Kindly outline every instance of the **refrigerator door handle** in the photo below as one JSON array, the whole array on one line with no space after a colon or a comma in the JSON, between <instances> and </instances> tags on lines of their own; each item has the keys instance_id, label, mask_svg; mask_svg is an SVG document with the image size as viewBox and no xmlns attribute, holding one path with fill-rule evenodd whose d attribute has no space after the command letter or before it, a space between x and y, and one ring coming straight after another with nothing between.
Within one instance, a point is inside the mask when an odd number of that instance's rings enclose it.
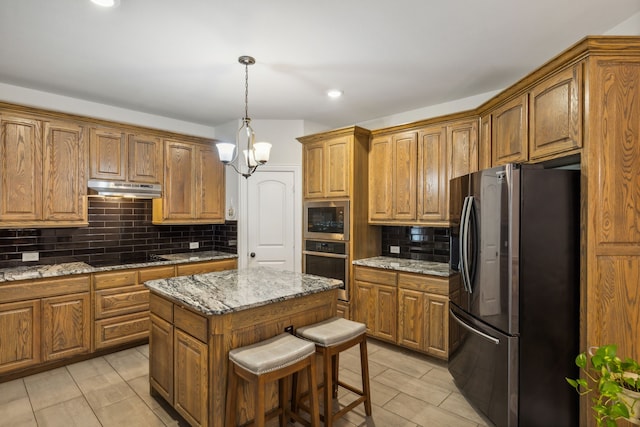
<instances>
[{"instance_id":1,"label":"refrigerator door handle","mask_svg":"<svg viewBox=\"0 0 640 427\"><path fill-rule=\"evenodd\" d=\"M496 338L495 338L476 329L469 325L461 319L450 309L450 314L457 323L469 331L491 342L496 345L500 345L500 341Z\"/></svg>"},{"instance_id":2,"label":"refrigerator door handle","mask_svg":"<svg viewBox=\"0 0 640 427\"><path fill-rule=\"evenodd\" d=\"M467 291L467 285L465 273L465 256L466 252L465 249L464 220L466 212L467 206L467 198L466 196L463 202L461 215L460 219L459 234L460 241L459 248L459 268L461 275L464 289Z\"/></svg>"},{"instance_id":3,"label":"refrigerator door handle","mask_svg":"<svg viewBox=\"0 0 640 427\"><path fill-rule=\"evenodd\" d=\"M461 243L460 246L460 255L461 271L463 279L463 283L466 291L471 294L472 290L471 278L469 272L469 232L470 218L472 210L473 198L472 196L467 196L464 201L460 228Z\"/></svg>"}]
</instances>

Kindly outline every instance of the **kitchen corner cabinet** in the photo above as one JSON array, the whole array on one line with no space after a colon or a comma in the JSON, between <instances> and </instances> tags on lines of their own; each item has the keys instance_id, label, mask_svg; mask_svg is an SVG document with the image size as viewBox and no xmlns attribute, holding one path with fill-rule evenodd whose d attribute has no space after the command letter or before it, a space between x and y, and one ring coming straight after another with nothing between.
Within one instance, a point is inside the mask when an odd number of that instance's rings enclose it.
<instances>
[{"instance_id":1,"label":"kitchen corner cabinet","mask_svg":"<svg viewBox=\"0 0 640 427\"><path fill-rule=\"evenodd\" d=\"M528 161L528 94L524 94L509 101L492 112L492 143L491 147L492 157L492 165L497 166L509 163L519 163Z\"/></svg>"},{"instance_id":2,"label":"kitchen corner cabinet","mask_svg":"<svg viewBox=\"0 0 640 427\"><path fill-rule=\"evenodd\" d=\"M213 144L202 144L165 140L164 145L164 182L162 199L153 199L153 224L211 224L224 222L225 187L224 172L224 165L219 161L216 149Z\"/></svg>"},{"instance_id":3,"label":"kitchen corner cabinet","mask_svg":"<svg viewBox=\"0 0 640 427\"><path fill-rule=\"evenodd\" d=\"M0 225L6 228L41 227L67 227L88 225L86 202L86 180L87 146L85 142L85 128L74 123L62 121L44 121L34 116L0 113L0 158L2 165L0 172Z\"/></svg>"},{"instance_id":4,"label":"kitchen corner cabinet","mask_svg":"<svg viewBox=\"0 0 640 427\"><path fill-rule=\"evenodd\" d=\"M349 182L350 173L352 136L345 135L332 138L303 144L303 166L304 170L303 195L305 199L333 198L348 197L350 193Z\"/></svg>"},{"instance_id":5,"label":"kitchen corner cabinet","mask_svg":"<svg viewBox=\"0 0 640 427\"><path fill-rule=\"evenodd\" d=\"M162 184L163 150L162 141L160 137L136 133L128 134L123 130L119 129L97 128L92 128L90 132L89 144L90 162L90 178L107 180L157 184Z\"/></svg>"},{"instance_id":6,"label":"kitchen corner cabinet","mask_svg":"<svg viewBox=\"0 0 640 427\"><path fill-rule=\"evenodd\" d=\"M90 297L89 276L81 275L69 278L43 279L17 282L0 286L0 352L0 375L10 372L35 366L42 363L91 352L90 329Z\"/></svg>"},{"instance_id":7,"label":"kitchen corner cabinet","mask_svg":"<svg viewBox=\"0 0 640 427\"><path fill-rule=\"evenodd\" d=\"M450 352L449 321L449 297L450 289L455 289L456 277L449 278L397 272L387 270L355 266L355 305L354 320L367 324L367 333L371 336L442 359L447 360Z\"/></svg>"}]
</instances>

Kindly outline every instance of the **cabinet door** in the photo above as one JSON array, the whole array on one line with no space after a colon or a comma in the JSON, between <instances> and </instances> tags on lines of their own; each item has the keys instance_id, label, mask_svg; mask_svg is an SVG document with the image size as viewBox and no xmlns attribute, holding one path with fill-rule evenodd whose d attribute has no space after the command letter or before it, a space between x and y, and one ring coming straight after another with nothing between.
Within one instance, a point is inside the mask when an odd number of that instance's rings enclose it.
<instances>
[{"instance_id":1,"label":"cabinet door","mask_svg":"<svg viewBox=\"0 0 640 427\"><path fill-rule=\"evenodd\" d=\"M508 163L526 162L528 159L528 125L527 121L528 117L528 109L527 94L526 94L510 101L492 112L492 165L496 166Z\"/></svg>"},{"instance_id":2,"label":"cabinet door","mask_svg":"<svg viewBox=\"0 0 640 427\"><path fill-rule=\"evenodd\" d=\"M42 133L40 121L25 118L0 115L0 221L32 221L41 219L42 211Z\"/></svg>"},{"instance_id":3,"label":"cabinet door","mask_svg":"<svg viewBox=\"0 0 640 427\"><path fill-rule=\"evenodd\" d=\"M416 220L416 206L417 192L416 188L417 174L417 132L406 132L392 137L392 147L393 163L392 167L393 203L393 219L398 220Z\"/></svg>"},{"instance_id":4,"label":"cabinet door","mask_svg":"<svg viewBox=\"0 0 640 427\"><path fill-rule=\"evenodd\" d=\"M448 326L449 313L448 306L448 296L429 294L425 294L426 298L426 331L425 335L426 351L432 355L444 359L448 358L449 331Z\"/></svg>"},{"instance_id":5,"label":"cabinet door","mask_svg":"<svg viewBox=\"0 0 640 427\"><path fill-rule=\"evenodd\" d=\"M478 123L477 119L472 119L453 123L447 126L447 148L449 159L448 163L449 179L455 178L478 170Z\"/></svg>"},{"instance_id":6,"label":"cabinet door","mask_svg":"<svg viewBox=\"0 0 640 427\"><path fill-rule=\"evenodd\" d=\"M529 138L530 142L529 153L529 158L533 160L580 148L582 144L582 64L578 64L548 79L534 87L530 93L530 115Z\"/></svg>"},{"instance_id":7,"label":"cabinet door","mask_svg":"<svg viewBox=\"0 0 640 427\"><path fill-rule=\"evenodd\" d=\"M368 159L369 163L369 221L387 220L392 218L392 199L393 195L392 178L392 145L390 136L372 138Z\"/></svg>"},{"instance_id":8,"label":"cabinet door","mask_svg":"<svg viewBox=\"0 0 640 427\"><path fill-rule=\"evenodd\" d=\"M42 299L42 317L43 321L42 334L43 356L44 361L54 360L88 352L90 351L90 299L89 292Z\"/></svg>"},{"instance_id":9,"label":"cabinet door","mask_svg":"<svg viewBox=\"0 0 640 427\"><path fill-rule=\"evenodd\" d=\"M324 146L323 142L313 142L315 143L303 144L303 151L304 185L304 198L307 199L324 197L324 172L325 174Z\"/></svg>"},{"instance_id":10,"label":"cabinet door","mask_svg":"<svg viewBox=\"0 0 640 427\"><path fill-rule=\"evenodd\" d=\"M375 335L375 324L376 298L374 285L368 282L354 281L354 294L355 307L354 320L365 324L367 328L367 333L371 335Z\"/></svg>"},{"instance_id":11,"label":"cabinet door","mask_svg":"<svg viewBox=\"0 0 640 427\"><path fill-rule=\"evenodd\" d=\"M127 168L126 145L125 133L117 130L91 128L90 133L89 144L90 170L90 178L95 179L103 179L121 181L126 180Z\"/></svg>"},{"instance_id":12,"label":"cabinet door","mask_svg":"<svg viewBox=\"0 0 640 427\"><path fill-rule=\"evenodd\" d=\"M191 144L187 144L169 140L165 142L165 166L163 208L163 219L193 219L195 216L194 204L195 190L195 153L196 147Z\"/></svg>"},{"instance_id":13,"label":"cabinet door","mask_svg":"<svg viewBox=\"0 0 640 427\"><path fill-rule=\"evenodd\" d=\"M325 166L325 177L326 181L325 192L325 197L349 197L350 157L350 145L351 137L342 137L334 139L325 142L326 161Z\"/></svg>"},{"instance_id":14,"label":"cabinet door","mask_svg":"<svg viewBox=\"0 0 640 427\"><path fill-rule=\"evenodd\" d=\"M424 336L425 300L423 292L400 288L398 292L398 344L411 348L419 350L424 350Z\"/></svg>"},{"instance_id":15,"label":"cabinet door","mask_svg":"<svg viewBox=\"0 0 640 427\"><path fill-rule=\"evenodd\" d=\"M84 135L84 128L73 123L59 122L45 122L44 129L43 193L43 219L55 221L87 222L86 196L87 186L86 180L87 146Z\"/></svg>"},{"instance_id":16,"label":"cabinet door","mask_svg":"<svg viewBox=\"0 0 640 427\"><path fill-rule=\"evenodd\" d=\"M39 299L24 302L0 304L0 374L38 364L41 360L40 351L40 318L41 312Z\"/></svg>"},{"instance_id":17,"label":"cabinet door","mask_svg":"<svg viewBox=\"0 0 640 427\"><path fill-rule=\"evenodd\" d=\"M395 343L397 338L397 288L383 285L376 285L376 315L375 336Z\"/></svg>"},{"instance_id":18,"label":"cabinet door","mask_svg":"<svg viewBox=\"0 0 640 427\"><path fill-rule=\"evenodd\" d=\"M418 154L418 219L424 221L437 221L446 220L448 211L447 198L448 180L446 162L446 129L440 125L419 131Z\"/></svg>"},{"instance_id":19,"label":"cabinet door","mask_svg":"<svg viewBox=\"0 0 640 427\"><path fill-rule=\"evenodd\" d=\"M224 213L225 205L225 176L224 165L219 159L216 147L212 145L198 145L195 152L197 165L196 172L195 213L196 220L211 220L211 222L224 222L225 217Z\"/></svg>"},{"instance_id":20,"label":"cabinet door","mask_svg":"<svg viewBox=\"0 0 640 427\"><path fill-rule=\"evenodd\" d=\"M169 403L173 405L174 388L173 385L173 356L174 328L170 323L151 313L150 318L149 353L149 380L154 389Z\"/></svg>"},{"instance_id":21,"label":"cabinet door","mask_svg":"<svg viewBox=\"0 0 640 427\"><path fill-rule=\"evenodd\" d=\"M208 417L208 409L207 405L208 399L208 352L207 345L176 328L174 332L174 401L175 409L188 421L191 426L198 426L207 425Z\"/></svg>"},{"instance_id":22,"label":"cabinet door","mask_svg":"<svg viewBox=\"0 0 640 427\"><path fill-rule=\"evenodd\" d=\"M128 179L134 182L160 184L163 182L163 153L162 142L159 137L141 134L132 134L128 136Z\"/></svg>"}]
</instances>

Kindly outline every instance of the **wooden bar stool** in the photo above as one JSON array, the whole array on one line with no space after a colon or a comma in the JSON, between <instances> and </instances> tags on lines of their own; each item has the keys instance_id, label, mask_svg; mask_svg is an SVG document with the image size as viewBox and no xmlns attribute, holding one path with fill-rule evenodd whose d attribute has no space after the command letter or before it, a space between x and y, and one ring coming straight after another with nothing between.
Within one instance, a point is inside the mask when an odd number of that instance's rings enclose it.
<instances>
[{"instance_id":1,"label":"wooden bar stool","mask_svg":"<svg viewBox=\"0 0 640 427\"><path fill-rule=\"evenodd\" d=\"M323 357L323 374L324 384L320 387L324 388L324 413L321 418L326 427L331 427L336 420L363 402L366 415L370 416L372 412L371 407L367 350L366 343L366 325L339 317L335 317L324 321L297 329L296 336L315 342L317 352ZM362 377L362 390L338 380L339 353L358 344L360 348L361 369ZM332 413L332 400L337 397L338 385L358 395L357 399L335 413ZM293 411L297 411L299 402L297 390L294 390Z\"/></svg>"},{"instance_id":2,"label":"wooden bar stool","mask_svg":"<svg viewBox=\"0 0 640 427\"><path fill-rule=\"evenodd\" d=\"M275 337L247 346L234 349L229 352L229 369L227 389L226 412L226 426L236 426L236 404L238 377L255 385L255 415L254 426L261 427L265 426L265 385L275 380L279 380L279 407L277 412L280 418L280 426L285 427L290 417L301 419L298 414L292 414L286 405L289 389L286 379L291 375L307 368L308 378L309 383L313 385L310 404L311 426L320 426L317 387L316 382L315 345L309 341L303 340L288 333L284 333Z\"/></svg>"}]
</instances>

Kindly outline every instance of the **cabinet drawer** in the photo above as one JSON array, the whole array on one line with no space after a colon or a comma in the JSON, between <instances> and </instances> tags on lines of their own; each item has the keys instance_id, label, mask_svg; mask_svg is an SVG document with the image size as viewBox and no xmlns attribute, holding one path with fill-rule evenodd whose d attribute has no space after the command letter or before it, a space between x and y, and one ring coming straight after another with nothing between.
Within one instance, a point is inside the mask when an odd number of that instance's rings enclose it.
<instances>
[{"instance_id":1,"label":"cabinet drawer","mask_svg":"<svg viewBox=\"0 0 640 427\"><path fill-rule=\"evenodd\" d=\"M142 284L146 281L159 279L173 277L175 273L175 269L174 266L164 266L160 267L155 267L147 268L143 269L138 272L139 276L138 283Z\"/></svg>"},{"instance_id":2,"label":"cabinet drawer","mask_svg":"<svg viewBox=\"0 0 640 427\"><path fill-rule=\"evenodd\" d=\"M355 279L357 280L380 284L384 284L392 286L396 286L397 273L391 271L387 271L380 269L365 268L361 267L355 267Z\"/></svg>"},{"instance_id":3,"label":"cabinet drawer","mask_svg":"<svg viewBox=\"0 0 640 427\"><path fill-rule=\"evenodd\" d=\"M237 263L236 259L229 259L227 260L220 260L204 262L193 264L177 265L177 276L183 276L188 275L199 274L216 271L220 271L232 269L236 268Z\"/></svg>"},{"instance_id":4,"label":"cabinet drawer","mask_svg":"<svg viewBox=\"0 0 640 427\"><path fill-rule=\"evenodd\" d=\"M150 311L159 317L165 320L170 323L173 323L173 304L169 301L155 294L151 293L150 296Z\"/></svg>"},{"instance_id":5,"label":"cabinet drawer","mask_svg":"<svg viewBox=\"0 0 640 427\"><path fill-rule=\"evenodd\" d=\"M93 278L94 288L95 290L135 285L137 276L137 270L126 270L128 271L123 271L104 273L95 274Z\"/></svg>"},{"instance_id":6,"label":"cabinet drawer","mask_svg":"<svg viewBox=\"0 0 640 427\"><path fill-rule=\"evenodd\" d=\"M22 301L41 298L62 295L85 292L89 291L90 286L89 275L84 276L68 276L56 279L27 280L23 281L9 282L0 285L0 303Z\"/></svg>"},{"instance_id":7,"label":"cabinet drawer","mask_svg":"<svg viewBox=\"0 0 640 427\"><path fill-rule=\"evenodd\" d=\"M142 312L106 319L99 320L94 323L95 348L99 349L140 340L148 337L149 333L149 312Z\"/></svg>"},{"instance_id":8,"label":"cabinet drawer","mask_svg":"<svg viewBox=\"0 0 640 427\"><path fill-rule=\"evenodd\" d=\"M95 318L98 319L137 312L149 310L149 290L142 285L137 285L133 287L120 288L96 291L95 296Z\"/></svg>"},{"instance_id":9,"label":"cabinet drawer","mask_svg":"<svg viewBox=\"0 0 640 427\"><path fill-rule=\"evenodd\" d=\"M400 273L398 277L398 286L403 288L416 290L434 294L445 295L449 295L449 278L444 278L432 276Z\"/></svg>"},{"instance_id":10,"label":"cabinet drawer","mask_svg":"<svg viewBox=\"0 0 640 427\"><path fill-rule=\"evenodd\" d=\"M178 328L205 343L207 342L208 329L207 324L207 318L201 316L176 305L174 308L174 325Z\"/></svg>"}]
</instances>

